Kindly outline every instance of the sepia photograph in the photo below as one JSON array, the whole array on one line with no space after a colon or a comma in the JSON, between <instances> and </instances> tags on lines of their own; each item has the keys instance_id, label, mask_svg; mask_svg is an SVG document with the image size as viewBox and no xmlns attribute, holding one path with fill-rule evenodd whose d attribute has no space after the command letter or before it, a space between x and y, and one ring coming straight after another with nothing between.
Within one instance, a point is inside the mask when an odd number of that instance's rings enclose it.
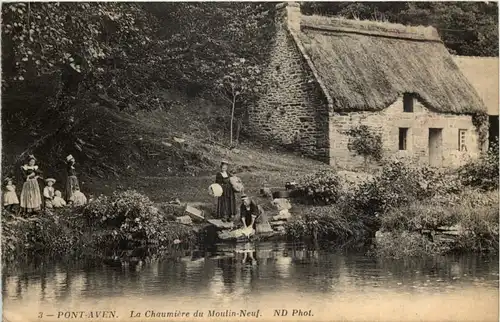
<instances>
[{"instance_id":1,"label":"sepia photograph","mask_svg":"<svg viewBox=\"0 0 500 322\"><path fill-rule=\"evenodd\" d=\"M388 2L156 1L1 2L1 173L2 193L1 234L2 322L85 322L256 321L449 322L499 321L499 18L497 1Z\"/></svg>"}]
</instances>

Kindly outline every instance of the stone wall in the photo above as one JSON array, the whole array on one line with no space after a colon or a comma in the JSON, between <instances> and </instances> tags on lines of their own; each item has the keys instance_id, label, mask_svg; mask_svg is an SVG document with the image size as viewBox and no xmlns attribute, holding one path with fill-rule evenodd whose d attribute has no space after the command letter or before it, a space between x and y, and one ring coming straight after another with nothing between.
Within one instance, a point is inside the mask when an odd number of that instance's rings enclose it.
<instances>
[{"instance_id":1,"label":"stone wall","mask_svg":"<svg viewBox=\"0 0 500 322\"><path fill-rule=\"evenodd\" d=\"M245 131L253 137L276 144L288 147L310 157L328 162L329 141L328 106L323 93L289 31L290 15L301 8L296 7L292 8L285 6L277 17L277 29L274 46L270 53L271 60L268 67L263 73L262 81L265 91L257 104L249 108L245 123Z\"/></svg>"},{"instance_id":2,"label":"stone wall","mask_svg":"<svg viewBox=\"0 0 500 322\"><path fill-rule=\"evenodd\" d=\"M462 164L471 158L476 158L480 152L480 145L477 132L472 122L472 117L468 115L458 115L437 113L428 109L415 98L413 112L403 112L403 99L401 98L387 108L379 112L360 112L338 113L332 112L330 118L330 164L347 169L363 167L363 158L354 154L348 150L349 137L342 132L359 125L368 126L382 135L384 157L392 157L405 156L413 158L425 164L429 164L429 128L442 128L442 138L440 155L443 155L439 161L442 167L454 167ZM399 128L408 128L407 141L407 150L399 150ZM466 130L465 140L467 151L459 151L459 129Z\"/></svg>"}]
</instances>

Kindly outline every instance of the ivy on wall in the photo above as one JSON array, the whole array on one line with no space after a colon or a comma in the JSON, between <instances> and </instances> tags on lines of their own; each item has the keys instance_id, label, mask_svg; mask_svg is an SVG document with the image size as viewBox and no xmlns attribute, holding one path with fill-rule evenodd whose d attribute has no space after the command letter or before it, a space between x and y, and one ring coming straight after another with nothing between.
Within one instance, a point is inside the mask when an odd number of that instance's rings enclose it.
<instances>
[{"instance_id":1,"label":"ivy on wall","mask_svg":"<svg viewBox=\"0 0 500 322\"><path fill-rule=\"evenodd\" d=\"M383 155L382 150L382 139L381 134L375 131L369 127L365 125L360 125L350 129L345 132L349 137L348 147L349 151L353 152L361 156L365 159L365 163L369 160L373 160L380 161Z\"/></svg>"},{"instance_id":2,"label":"ivy on wall","mask_svg":"<svg viewBox=\"0 0 500 322\"><path fill-rule=\"evenodd\" d=\"M487 114L488 113L483 112L479 113L473 114L472 119L473 125L475 126L478 133L479 139L479 143L481 147L487 142L489 133L489 118Z\"/></svg>"}]
</instances>

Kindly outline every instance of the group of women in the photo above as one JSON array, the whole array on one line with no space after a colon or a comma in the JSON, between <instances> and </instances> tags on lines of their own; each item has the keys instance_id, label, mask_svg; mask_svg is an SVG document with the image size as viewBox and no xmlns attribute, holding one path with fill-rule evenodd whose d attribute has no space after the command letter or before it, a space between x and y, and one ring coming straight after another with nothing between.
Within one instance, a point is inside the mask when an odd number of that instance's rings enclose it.
<instances>
[{"instance_id":1,"label":"group of women","mask_svg":"<svg viewBox=\"0 0 500 322\"><path fill-rule=\"evenodd\" d=\"M19 200L18 200L15 187L11 178L5 179L5 191L3 201L5 207L11 208L19 204L22 211L28 213L40 211L42 208L53 205L53 200L59 197L53 187L56 179L47 178L45 181L47 185L44 190L43 197L43 201L39 180L43 180L41 170L36 163L38 162L34 155L29 155L26 163L21 168L22 176L24 180ZM66 168L67 172L64 197L67 203L73 203L75 200L75 195L81 194L75 168L76 159L71 155L66 156Z\"/></svg>"}]
</instances>

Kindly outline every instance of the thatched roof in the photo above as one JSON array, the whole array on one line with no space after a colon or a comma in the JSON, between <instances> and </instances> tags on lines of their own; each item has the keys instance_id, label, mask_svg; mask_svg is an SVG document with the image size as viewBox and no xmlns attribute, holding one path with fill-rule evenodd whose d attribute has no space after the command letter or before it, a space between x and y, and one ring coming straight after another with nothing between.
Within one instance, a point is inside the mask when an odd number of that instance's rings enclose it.
<instances>
[{"instance_id":1,"label":"thatched roof","mask_svg":"<svg viewBox=\"0 0 500 322\"><path fill-rule=\"evenodd\" d=\"M331 98L335 110L351 111L360 110L382 110L394 102L404 93L413 93L428 107L435 111L455 113L472 113L485 110L485 106L475 90L462 73L441 41L436 30L431 27L407 27L402 25L379 22L362 21L302 15L301 31L297 36L317 76Z\"/></svg>"},{"instance_id":2,"label":"thatched roof","mask_svg":"<svg viewBox=\"0 0 500 322\"><path fill-rule=\"evenodd\" d=\"M453 56L454 60L461 70L463 74L467 77L469 81L474 87L485 104L489 115L499 115L499 57L477 57Z\"/></svg>"}]
</instances>

